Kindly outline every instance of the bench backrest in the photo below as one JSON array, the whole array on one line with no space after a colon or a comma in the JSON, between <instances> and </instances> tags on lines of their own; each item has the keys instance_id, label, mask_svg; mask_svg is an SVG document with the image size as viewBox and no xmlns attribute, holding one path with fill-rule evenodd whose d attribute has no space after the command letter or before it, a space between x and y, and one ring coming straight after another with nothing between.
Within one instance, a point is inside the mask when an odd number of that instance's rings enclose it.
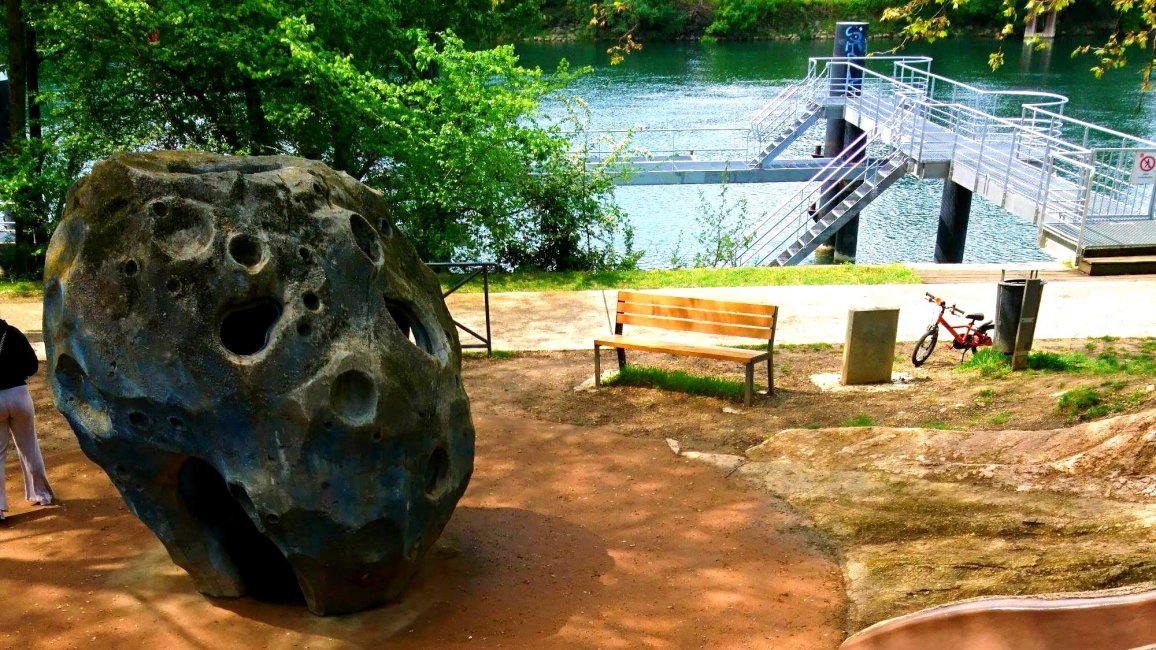
<instances>
[{"instance_id":1,"label":"bench backrest","mask_svg":"<svg viewBox=\"0 0 1156 650\"><path fill-rule=\"evenodd\" d=\"M707 299L630 291L619 291L616 316L616 332L622 334L622 324L760 339L769 341L773 340L777 316L777 307L772 305Z\"/></svg>"}]
</instances>

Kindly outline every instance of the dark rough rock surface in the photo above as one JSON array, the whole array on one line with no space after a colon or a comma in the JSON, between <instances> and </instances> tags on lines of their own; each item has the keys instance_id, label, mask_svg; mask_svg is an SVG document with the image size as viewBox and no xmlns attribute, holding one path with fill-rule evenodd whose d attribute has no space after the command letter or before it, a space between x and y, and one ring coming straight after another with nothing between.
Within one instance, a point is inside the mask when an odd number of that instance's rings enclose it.
<instances>
[{"instance_id":1,"label":"dark rough rock surface","mask_svg":"<svg viewBox=\"0 0 1156 650\"><path fill-rule=\"evenodd\" d=\"M70 192L66 213L51 241L45 278L45 334L56 405L69 420L85 453L104 468L134 513L152 529L205 595L304 600L312 612L323 615L355 611L397 598L450 517L472 474L475 434L461 381L456 332L436 280L391 223L386 200L358 182L317 162L287 157L237 158L182 152L119 155L101 163Z\"/></svg>"}]
</instances>

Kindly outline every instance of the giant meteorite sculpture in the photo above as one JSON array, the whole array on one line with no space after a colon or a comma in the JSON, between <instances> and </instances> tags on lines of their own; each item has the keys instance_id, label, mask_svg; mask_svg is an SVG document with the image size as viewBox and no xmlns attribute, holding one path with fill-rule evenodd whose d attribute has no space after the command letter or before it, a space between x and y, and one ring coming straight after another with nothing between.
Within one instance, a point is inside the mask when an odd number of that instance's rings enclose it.
<instances>
[{"instance_id":1,"label":"giant meteorite sculpture","mask_svg":"<svg viewBox=\"0 0 1156 650\"><path fill-rule=\"evenodd\" d=\"M226 157L183 152L121 155L100 163L73 190L49 248L45 277L45 333L54 397L88 456L104 468L134 514L150 527L203 593L217 597L303 598L311 611L321 615L355 611L397 598L449 518L473 471L474 435L467 397L462 386L456 332L435 278L391 222L387 203L377 192L319 163L288 157Z\"/></svg>"}]
</instances>

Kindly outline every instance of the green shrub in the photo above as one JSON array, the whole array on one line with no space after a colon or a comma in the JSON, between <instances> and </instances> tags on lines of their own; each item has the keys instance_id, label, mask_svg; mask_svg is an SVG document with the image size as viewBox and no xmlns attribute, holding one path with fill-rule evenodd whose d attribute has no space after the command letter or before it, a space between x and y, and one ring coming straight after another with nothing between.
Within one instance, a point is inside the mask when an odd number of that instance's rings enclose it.
<instances>
[{"instance_id":1,"label":"green shrub","mask_svg":"<svg viewBox=\"0 0 1156 650\"><path fill-rule=\"evenodd\" d=\"M865 414L860 414L843 422L840 426L847 427L866 427L873 426L874 422L873 418Z\"/></svg>"}]
</instances>

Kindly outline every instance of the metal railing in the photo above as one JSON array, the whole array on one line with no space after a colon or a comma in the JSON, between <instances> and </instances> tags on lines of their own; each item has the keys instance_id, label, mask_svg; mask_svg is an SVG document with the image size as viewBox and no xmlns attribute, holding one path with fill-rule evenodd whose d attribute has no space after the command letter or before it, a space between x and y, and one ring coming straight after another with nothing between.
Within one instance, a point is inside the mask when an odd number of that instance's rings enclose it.
<instances>
[{"instance_id":1,"label":"metal railing","mask_svg":"<svg viewBox=\"0 0 1156 650\"><path fill-rule=\"evenodd\" d=\"M1079 227L1081 232L1091 223L1152 220L1156 211L1156 194L1152 186L1134 182L1132 170L1140 153L1156 151L1156 143L1063 115L1067 97L1042 91L985 89L937 75L904 61L896 61L891 75L850 60L815 59L810 68L837 63L858 78L843 85L845 108L874 123L900 101L911 102L910 117L899 129L886 131L887 141L919 161L938 160L951 161L954 176L970 176L971 186L1002 192L1005 207L1019 202L1017 212L1028 214L1041 229L1049 223L1063 223ZM1077 243L1077 255L1083 255L1083 235Z\"/></svg>"},{"instance_id":2,"label":"metal railing","mask_svg":"<svg viewBox=\"0 0 1156 650\"><path fill-rule=\"evenodd\" d=\"M455 270L462 276L448 289L443 291L442 298L444 299L481 274L483 284L485 329L484 336L453 318L454 325L460 330L473 337L478 343L462 343L459 338L459 349L485 349L488 356L492 354L492 340L489 295L489 275L491 271L498 268L498 264L490 262L434 262L425 265L435 271L448 271Z\"/></svg>"},{"instance_id":3,"label":"metal railing","mask_svg":"<svg viewBox=\"0 0 1156 650\"><path fill-rule=\"evenodd\" d=\"M879 142L883 126L864 132L845 147L839 155L834 157L811 179L749 229L743 238L750 241L737 258L740 265L763 264L780 254L783 249L805 238L815 221L821 221L843 203L851 201L848 208L874 189L879 170L893 164L902 153L894 148L881 157L870 157L872 146ZM888 126L894 127L897 120L902 119L902 111L898 106L888 117ZM852 188L848 192L840 188Z\"/></svg>"},{"instance_id":4,"label":"metal railing","mask_svg":"<svg viewBox=\"0 0 1156 650\"><path fill-rule=\"evenodd\" d=\"M736 127L652 128L642 126L632 129L590 130L566 133L572 136L581 136L581 142L572 144L571 153L584 159L587 165L609 164L631 167L647 163L671 163L676 170L679 163L690 163L702 161L738 161L753 155L754 146L748 129Z\"/></svg>"}]
</instances>

